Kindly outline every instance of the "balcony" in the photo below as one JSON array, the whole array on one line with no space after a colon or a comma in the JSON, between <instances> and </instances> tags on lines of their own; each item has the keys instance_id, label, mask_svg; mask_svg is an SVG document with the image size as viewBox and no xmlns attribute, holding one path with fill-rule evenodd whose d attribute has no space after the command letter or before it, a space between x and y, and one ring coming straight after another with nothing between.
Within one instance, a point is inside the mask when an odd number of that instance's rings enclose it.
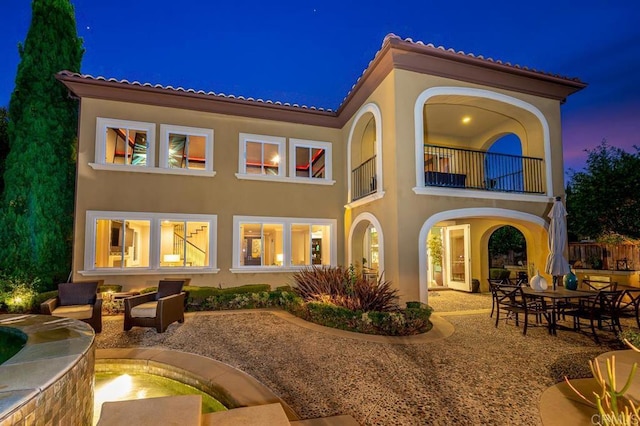
<instances>
[{"instance_id":1,"label":"balcony","mask_svg":"<svg viewBox=\"0 0 640 426\"><path fill-rule=\"evenodd\" d=\"M544 162L541 158L528 157L506 154L491 153L484 151L444 147L433 145L424 145L424 162L425 186L469 189L522 194L545 194L545 185Z\"/></svg>"},{"instance_id":2,"label":"balcony","mask_svg":"<svg viewBox=\"0 0 640 426\"><path fill-rule=\"evenodd\" d=\"M352 188L352 201L355 201L364 197L377 191L376 164L376 156L374 155L352 170L351 182Z\"/></svg>"}]
</instances>

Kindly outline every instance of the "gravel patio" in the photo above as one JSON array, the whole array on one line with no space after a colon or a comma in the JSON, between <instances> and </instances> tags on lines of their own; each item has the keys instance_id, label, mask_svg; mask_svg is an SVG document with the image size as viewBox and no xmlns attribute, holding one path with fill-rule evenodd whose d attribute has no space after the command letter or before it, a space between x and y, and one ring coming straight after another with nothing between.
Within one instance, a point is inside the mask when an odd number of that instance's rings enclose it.
<instances>
[{"instance_id":1,"label":"gravel patio","mask_svg":"<svg viewBox=\"0 0 640 426\"><path fill-rule=\"evenodd\" d=\"M349 413L362 425L470 425L541 424L537 403L543 391L567 375L571 378L590 377L588 360L604 352L621 347L612 339L597 346L589 335L560 330L557 336L549 336L544 327L531 327L525 337L512 320L495 328L489 313L492 298L487 294L470 294L451 291L430 292L430 304L438 315L455 326L455 333L446 339L428 343L398 344L368 342L303 328L268 311L246 311L188 314L184 324L173 324L163 335L150 328L137 328L125 333L121 316L106 319L97 340L98 348L157 346L203 355L233 366L255 377L286 401L304 419Z\"/></svg>"}]
</instances>

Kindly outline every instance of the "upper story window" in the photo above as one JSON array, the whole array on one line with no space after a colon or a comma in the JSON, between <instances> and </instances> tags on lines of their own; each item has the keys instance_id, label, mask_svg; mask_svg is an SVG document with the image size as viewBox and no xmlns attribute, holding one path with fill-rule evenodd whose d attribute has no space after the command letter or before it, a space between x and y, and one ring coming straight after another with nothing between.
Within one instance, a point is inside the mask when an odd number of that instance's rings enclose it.
<instances>
[{"instance_id":1,"label":"upper story window","mask_svg":"<svg viewBox=\"0 0 640 426\"><path fill-rule=\"evenodd\" d=\"M286 176L285 163L286 165L286 150L285 152L286 139L282 137L278 137L241 133L239 137L239 174L250 175L261 175L267 177L275 176L282 177Z\"/></svg>"},{"instance_id":2,"label":"upper story window","mask_svg":"<svg viewBox=\"0 0 640 426\"><path fill-rule=\"evenodd\" d=\"M236 177L240 179L276 181L280 182L331 185L336 182L332 179L332 143L298 139L289 138L289 154L288 173L286 157L287 138L281 137L240 133L239 140L239 163Z\"/></svg>"},{"instance_id":3,"label":"upper story window","mask_svg":"<svg viewBox=\"0 0 640 426\"><path fill-rule=\"evenodd\" d=\"M212 129L197 128L169 125L162 124L161 128L160 151L160 167L169 169L175 172L196 173L204 171L213 172L213 153L214 133Z\"/></svg>"},{"instance_id":4,"label":"upper story window","mask_svg":"<svg viewBox=\"0 0 640 426\"><path fill-rule=\"evenodd\" d=\"M98 118L96 130L96 164L153 167L154 159L155 129L155 124L151 123L102 118Z\"/></svg>"},{"instance_id":5,"label":"upper story window","mask_svg":"<svg viewBox=\"0 0 640 426\"><path fill-rule=\"evenodd\" d=\"M297 139L290 139L290 177L328 180L332 180L332 160L331 143L314 141Z\"/></svg>"},{"instance_id":6,"label":"upper story window","mask_svg":"<svg viewBox=\"0 0 640 426\"><path fill-rule=\"evenodd\" d=\"M108 273L122 274L133 273L154 273L170 271L181 271L216 272L216 247L217 215L175 214L133 212L87 211L86 220L84 269L83 274Z\"/></svg>"}]
</instances>

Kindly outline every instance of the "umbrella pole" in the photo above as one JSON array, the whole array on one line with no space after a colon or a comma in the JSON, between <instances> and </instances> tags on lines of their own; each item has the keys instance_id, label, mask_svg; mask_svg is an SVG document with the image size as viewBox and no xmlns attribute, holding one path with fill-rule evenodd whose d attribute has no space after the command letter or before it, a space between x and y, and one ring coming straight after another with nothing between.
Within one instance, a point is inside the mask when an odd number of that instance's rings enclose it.
<instances>
[{"instance_id":1,"label":"umbrella pole","mask_svg":"<svg viewBox=\"0 0 640 426\"><path fill-rule=\"evenodd\" d=\"M553 281L552 279L553 286L552 284L553 290L554 291L556 291L557 287L557 282L558 278L557 276L553 276Z\"/></svg>"}]
</instances>

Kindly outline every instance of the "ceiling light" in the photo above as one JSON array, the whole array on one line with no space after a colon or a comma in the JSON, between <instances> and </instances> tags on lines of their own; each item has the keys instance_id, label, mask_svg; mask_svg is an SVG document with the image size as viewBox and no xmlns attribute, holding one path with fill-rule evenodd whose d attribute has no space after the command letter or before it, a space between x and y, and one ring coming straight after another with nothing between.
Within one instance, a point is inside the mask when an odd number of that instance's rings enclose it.
<instances>
[{"instance_id":1,"label":"ceiling light","mask_svg":"<svg viewBox=\"0 0 640 426\"><path fill-rule=\"evenodd\" d=\"M274 164L279 164L280 160L280 156L277 154L272 157L271 162Z\"/></svg>"},{"instance_id":2,"label":"ceiling light","mask_svg":"<svg viewBox=\"0 0 640 426\"><path fill-rule=\"evenodd\" d=\"M469 116L464 116L461 121L462 121L463 124L469 124L471 121L471 117Z\"/></svg>"}]
</instances>

